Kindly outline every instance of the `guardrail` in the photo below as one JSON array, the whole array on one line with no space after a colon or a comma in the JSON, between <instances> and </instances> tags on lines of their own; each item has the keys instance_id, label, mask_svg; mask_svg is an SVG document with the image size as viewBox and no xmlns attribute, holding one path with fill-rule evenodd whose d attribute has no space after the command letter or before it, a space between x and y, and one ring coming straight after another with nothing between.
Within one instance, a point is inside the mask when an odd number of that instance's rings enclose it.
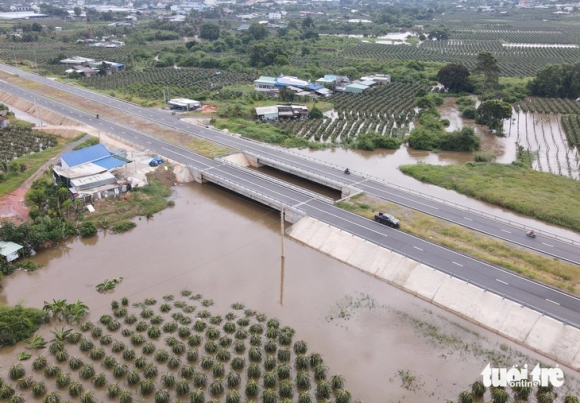
<instances>
[{"instance_id":1,"label":"guardrail","mask_svg":"<svg viewBox=\"0 0 580 403\"><path fill-rule=\"evenodd\" d=\"M324 222L329 225L340 229L364 240L389 250L426 266L442 272L452 277L473 285L479 288L493 293L503 298L514 302L520 305L528 308L557 320L567 325L580 329L580 324L566 319L547 311L508 295L497 290L492 287L486 286L480 283L456 274L444 268L434 266L419 259L411 257L407 254L389 246L378 243L360 234L352 234L352 232L335 224L320 218L315 218L318 220Z\"/></svg>"},{"instance_id":2,"label":"guardrail","mask_svg":"<svg viewBox=\"0 0 580 403\"><path fill-rule=\"evenodd\" d=\"M328 204L332 204L335 202L332 198L325 196L319 194L303 188L292 184L288 182L280 180L274 177L261 173L261 172L244 167L222 158L216 157L214 160L249 174L251 175L276 184L283 187L288 188L295 191Z\"/></svg>"}]
</instances>

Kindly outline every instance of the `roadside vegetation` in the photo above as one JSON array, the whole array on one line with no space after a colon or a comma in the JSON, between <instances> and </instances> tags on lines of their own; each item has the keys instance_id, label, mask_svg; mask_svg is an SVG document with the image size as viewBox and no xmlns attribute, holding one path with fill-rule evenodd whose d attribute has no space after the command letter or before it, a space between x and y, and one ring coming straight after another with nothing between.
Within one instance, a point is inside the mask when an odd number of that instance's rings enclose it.
<instances>
[{"instance_id":1,"label":"roadside vegetation","mask_svg":"<svg viewBox=\"0 0 580 403\"><path fill-rule=\"evenodd\" d=\"M538 254L518 247L500 240L414 210L364 194L338 203L337 206L373 220L375 212L385 212L393 215L401 221L401 226L400 230L458 252L506 269L528 278L532 279L580 296L580 273L577 266Z\"/></svg>"},{"instance_id":2,"label":"roadside vegetation","mask_svg":"<svg viewBox=\"0 0 580 403\"><path fill-rule=\"evenodd\" d=\"M524 215L542 220L546 222L575 230L580 232L580 182L567 177L540 172L527 168L524 164L517 162L510 164L488 163L477 163L455 164L443 166L426 164L404 165L399 168L402 172L423 182L433 184L513 211Z\"/></svg>"}]
</instances>

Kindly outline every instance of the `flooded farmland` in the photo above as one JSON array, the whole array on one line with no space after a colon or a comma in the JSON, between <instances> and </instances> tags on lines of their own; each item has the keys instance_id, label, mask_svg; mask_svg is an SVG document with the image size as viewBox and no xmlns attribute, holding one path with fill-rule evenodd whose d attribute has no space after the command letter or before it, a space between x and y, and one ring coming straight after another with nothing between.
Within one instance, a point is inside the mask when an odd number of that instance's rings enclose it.
<instances>
[{"instance_id":1,"label":"flooded farmland","mask_svg":"<svg viewBox=\"0 0 580 403\"><path fill-rule=\"evenodd\" d=\"M32 273L18 272L3 279L2 302L10 304L22 303L28 306L38 306L55 298L73 301L80 299L92 309L89 320L96 321L101 314L110 312L110 300L127 296L132 302L151 297L160 300L162 295L175 294L186 288L214 300L212 310L222 315L228 312L232 302L243 302L247 307L279 319L296 330L295 340L306 339L310 351L321 352L332 374L341 372L346 378L346 386L355 398L368 402L442 402L453 399L479 377L480 372L490 360L505 365L550 361L459 318L298 243L286 239L286 260L280 260L279 216L276 212L213 186L193 184L178 187L174 197L176 205L149 220L137 220L137 227L127 234L117 235L100 232L98 237L88 241L75 239L60 247L39 254L33 259L45 267ZM0 351L3 378L16 353L25 349L24 344ZM105 280L120 276L124 278L114 291L104 294L95 292L95 285ZM65 324L45 325L40 332L50 341L52 327ZM576 382L568 377L566 385L576 387Z\"/></svg>"}]
</instances>

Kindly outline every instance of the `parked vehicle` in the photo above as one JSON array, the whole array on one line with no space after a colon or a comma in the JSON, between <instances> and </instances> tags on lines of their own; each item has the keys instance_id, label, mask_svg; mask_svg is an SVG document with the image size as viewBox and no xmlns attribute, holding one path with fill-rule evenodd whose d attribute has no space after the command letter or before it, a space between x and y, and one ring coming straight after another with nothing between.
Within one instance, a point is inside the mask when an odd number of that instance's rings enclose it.
<instances>
[{"instance_id":1,"label":"parked vehicle","mask_svg":"<svg viewBox=\"0 0 580 403\"><path fill-rule=\"evenodd\" d=\"M389 214L377 213L374 217L375 221L382 224L387 225L393 228L400 228L400 223L398 219L397 219L393 216Z\"/></svg>"},{"instance_id":2,"label":"parked vehicle","mask_svg":"<svg viewBox=\"0 0 580 403\"><path fill-rule=\"evenodd\" d=\"M163 163L163 161L162 159L158 157L154 157L149 163L149 166L153 167L157 167L159 165Z\"/></svg>"}]
</instances>

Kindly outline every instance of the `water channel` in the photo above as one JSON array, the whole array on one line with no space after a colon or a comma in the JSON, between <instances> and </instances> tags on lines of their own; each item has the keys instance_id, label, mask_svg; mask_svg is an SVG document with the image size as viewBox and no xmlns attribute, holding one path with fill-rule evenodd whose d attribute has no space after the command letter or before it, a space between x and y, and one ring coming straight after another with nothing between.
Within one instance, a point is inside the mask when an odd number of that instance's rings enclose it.
<instances>
[{"instance_id":1,"label":"water channel","mask_svg":"<svg viewBox=\"0 0 580 403\"><path fill-rule=\"evenodd\" d=\"M286 258L283 263L280 257L280 226L278 213L212 185L189 184L177 187L173 197L177 204L150 219L136 219L137 227L122 236L99 231L98 236L88 240L72 239L61 246L38 254L33 260L45 267L34 272L17 272L4 279L0 301L11 305L19 303L39 307L51 299L83 300L91 309L89 320L96 320L101 314L110 312L110 300L127 296L131 301L177 293L185 287L215 301L215 311L225 314L233 302L239 301L296 329L295 339L307 340L310 351L321 352L332 373L342 373L354 398L370 402L443 402L454 399L473 382L490 359L499 357L505 364L534 363L538 358L548 365L550 361L459 318L292 240L285 239ZM23 344L0 351L1 376L5 377L10 362L15 361L15 353L25 349ZM113 292L98 294L94 286L102 281L121 276L125 279ZM411 387L403 388L401 376L407 372L415 377ZM51 325L46 325L40 330L49 340ZM576 385L570 378L568 385Z\"/></svg>"}]
</instances>

